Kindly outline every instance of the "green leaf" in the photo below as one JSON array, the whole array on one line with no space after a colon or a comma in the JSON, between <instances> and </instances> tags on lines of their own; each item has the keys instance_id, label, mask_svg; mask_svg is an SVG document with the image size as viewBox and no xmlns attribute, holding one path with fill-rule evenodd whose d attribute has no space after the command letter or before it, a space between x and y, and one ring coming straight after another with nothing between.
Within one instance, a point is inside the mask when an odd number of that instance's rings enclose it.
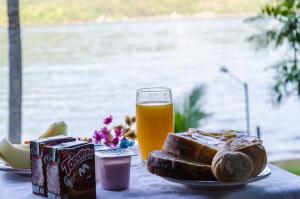
<instances>
[{"instance_id":1,"label":"green leaf","mask_svg":"<svg viewBox=\"0 0 300 199\"><path fill-rule=\"evenodd\" d=\"M203 120L207 118L207 117L211 115L203 111L202 103L204 94L204 86L199 86L192 89L192 90L184 100L182 105L176 107L175 116L175 132L182 132L186 131L190 128L194 128L198 127L202 124Z\"/></svg>"},{"instance_id":2,"label":"green leaf","mask_svg":"<svg viewBox=\"0 0 300 199\"><path fill-rule=\"evenodd\" d=\"M253 17L246 21L254 22L257 21L268 23L269 20L262 21L265 19L272 19L272 24L264 24L260 32L250 36L247 40L255 44L258 49L271 47L274 48L284 48L288 50L284 58L284 60L276 64L271 68L276 71L274 87L273 85L274 98L279 105L283 100L285 98L293 94L300 98L300 73L299 64L300 36L300 0L279 0L277 1L273 1L262 8L261 14L257 17Z\"/></svg>"},{"instance_id":3,"label":"green leaf","mask_svg":"<svg viewBox=\"0 0 300 199\"><path fill-rule=\"evenodd\" d=\"M186 122L186 118L181 113L177 111L175 111L175 127L174 131L177 132L183 132L187 130L188 126Z\"/></svg>"}]
</instances>

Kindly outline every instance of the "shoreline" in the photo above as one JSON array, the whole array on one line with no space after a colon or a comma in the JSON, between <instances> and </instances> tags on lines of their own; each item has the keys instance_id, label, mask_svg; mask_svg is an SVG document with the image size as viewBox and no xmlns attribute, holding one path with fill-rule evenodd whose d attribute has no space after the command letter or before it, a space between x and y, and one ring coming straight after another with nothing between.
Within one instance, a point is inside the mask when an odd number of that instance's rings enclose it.
<instances>
[{"instance_id":1,"label":"shoreline","mask_svg":"<svg viewBox=\"0 0 300 199\"><path fill-rule=\"evenodd\" d=\"M258 15L259 14L254 12L242 13L222 13L222 14L210 11L203 11L205 12L201 12L189 15L183 15L176 12L172 12L171 14L167 15L140 16L130 17L125 16L121 17L114 17L102 15L92 20L79 20L66 22L52 23L48 23L46 22L42 24L38 23L28 23L22 24L22 18L21 21L21 27L40 27L63 26L73 25L92 24L112 23L143 22L150 22L165 21L188 20L199 20L214 19L231 18L235 18L239 17L242 18L254 16ZM0 28L7 28L9 24L0 24Z\"/></svg>"},{"instance_id":2,"label":"shoreline","mask_svg":"<svg viewBox=\"0 0 300 199\"><path fill-rule=\"evenodd\" d=\"M278 160L274 161L271 161L271 163L279 167L299 167L300 163L300 158L289 158L287 159Z\"/></svg>"},{"instance_id":3,"label":"shoreline","mask_svg":"<svg viewBox=\"0 0 300 199\"><path fill-rule=\"evenodd\" d=\"M273 161L269 162L274 165L290 172L296 175L300 175L300 158L292 158L288 159L275 161L271 162Z\"/></svg>"}]
</instances>

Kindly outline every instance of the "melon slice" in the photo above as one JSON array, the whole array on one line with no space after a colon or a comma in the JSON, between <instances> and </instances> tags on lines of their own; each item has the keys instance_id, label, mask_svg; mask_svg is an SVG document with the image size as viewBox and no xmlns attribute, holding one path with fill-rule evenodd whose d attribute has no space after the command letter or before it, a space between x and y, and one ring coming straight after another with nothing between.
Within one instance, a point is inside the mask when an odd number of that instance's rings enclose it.
<instances>
[{"instance_id":1,"label":"melon slice","mask_svg":"<svg viewBox=\"0 0 300 199\"><path fill-rule=\"evenodd\" d=\"M11 142L6 138L5 138L0 141L0 157L8 164L15 168L25 169L29 169L31 168L30 159L30 149L20 145L21 146L11 144Z\"/></svg>"},{"instance_id":2,"label":"melon slice","mask_svg":"<svg viewBox=\"0 0 300 199\"><path fill-rule=\"evenodd\" d=\"M67 124L63 121L59 122L56 122L51 125L40 137L39 135L39 138L43 138L56 136L61 135L66 135L66 137L68 133L66 132L68 131Z\"/></svg>"}]
</instances>

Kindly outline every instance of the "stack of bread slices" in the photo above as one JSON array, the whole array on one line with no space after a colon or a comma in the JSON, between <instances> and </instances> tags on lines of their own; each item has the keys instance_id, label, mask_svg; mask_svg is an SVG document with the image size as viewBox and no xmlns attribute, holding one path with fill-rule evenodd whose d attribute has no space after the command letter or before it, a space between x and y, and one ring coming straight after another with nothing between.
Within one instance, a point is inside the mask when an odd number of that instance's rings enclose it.
<instances>
[{"instance_id":1,"label":"stack of bread slices","mask_svg":"<svg viewBox=\"0 0 300 199\"><path fill-rule=\"evenodd\" d=\"M267 161L267 155L265 149L262 144L262 141L253 136L249 136L231 131L219 133L208 133L196 129L192 129L187 132L172 134L168 134L163 149L151 152L149 155L147 163L149 172L160 176L186 180L196 180L207 181L216 180L228 182L247 181L249 178L257 176L266 167Z\"/></svg>"}]
</instances>

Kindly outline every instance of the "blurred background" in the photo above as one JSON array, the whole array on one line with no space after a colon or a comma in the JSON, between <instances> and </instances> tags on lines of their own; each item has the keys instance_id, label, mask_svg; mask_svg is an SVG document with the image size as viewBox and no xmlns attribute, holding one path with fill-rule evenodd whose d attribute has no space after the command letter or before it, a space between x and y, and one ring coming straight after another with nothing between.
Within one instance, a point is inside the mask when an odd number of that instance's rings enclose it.
<instances>
[{"instance_id":1,"label":"blurred background","mask_svg":"<svg viewBox=\"0 0 300 199\"><path fill-rule=\"evenodd\" d=\"M108 1L102 0L21 0L19 9L21 25L22 57L23 63L23 88L22 141L38 137L52 122L63 120L67 122L70 134L74 136L90 136L100 125L101 119L112 114L117 121L121 121L125 115L134 115L136 89L143 87L164 86L172 89L174 102L179 106L194 88L203 84L200 110L210 115L197 124L204 130L225 130L234 129L246 132L245 96L243 84L231 76L233 75L248 85L250 118L250 135L256 135L256 127L260 127L261 137L272 160L291 159L300 158L300 105L297 91L292 90L299 85L300 78L297 60L299 36L297 31L298 26L288 30L281 41L278 34L273 35L265 28L284 27L284 21L278 20L278 14L284 15L282 19L298 19L297 15L289 16L300 8L296 1L291 1L292 5L282 3L288 1L248 0L115 0ZM0 0L0 137L8 136L9 88L8 30L7 1ZM268 6L285 6L290 9L290 13L272 13L268 12ZM296 57L295 66L289 65L275 68L270 68L291 55L291 59ZM289 34L295 35L294 43L290 43ZM225 66L228 72L220 71L220 66ZM257 40L261 45L262 49L257 47ZM261 34L266 37L254 37ZM296 48L295 53L291 46Z\"/></svg>"}]
</instances>

